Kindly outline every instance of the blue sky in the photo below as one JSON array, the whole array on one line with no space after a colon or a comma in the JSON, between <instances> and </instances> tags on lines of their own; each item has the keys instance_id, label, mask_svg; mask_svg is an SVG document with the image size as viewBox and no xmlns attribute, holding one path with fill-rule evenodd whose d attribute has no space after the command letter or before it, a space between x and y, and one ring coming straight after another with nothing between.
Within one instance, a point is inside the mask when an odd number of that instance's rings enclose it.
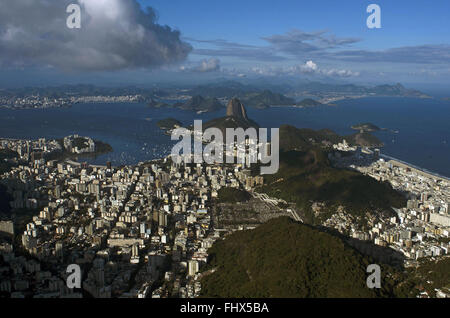
<instances>
[{"instance_id":1,"label":"blue sky","mask_svg":"<svg viewBox=\"0 0 450 318\"><path fill-rule=\"evenodd\" d=\"M176 27L195 48L188 60L198 60L206 57L196 54L196 49L207 48L214 48L214 44L197 42L190 40L214 40L219 39L237 43L266 47L268 43L262 38L277 34L280 35L295 29L305 32L326 31L331 35L341 38L355 38L360 40L342 49L349 50L366 50L374 52L405 47L414 47L426 45L447 45L440 54L444 54L450 42L450 1L444 1L330 1L270 1L266 0L254 1L223 1L141 0L142 6L151 5L159 14L159 23ZM419 53L425 60L410 59L415 63L408 63L408 49L404 49L405 58L398 57L395 62L386 62L360 59L356 64L353 60L344 61L312 56L306 54L278 63L247 59L245 61L227 56L209 56L220 59L222 67L231 67L235 65L242 67L256 65L263 67L302 64L309 60L328 69L345 70L353 71L362 81L383 81L383 74L387 81L406 81L419 82L448 80L450 73L449 56L444 57L444 63L433 63L434 54L427 62L426 57L427 52ZM370 3L377 3L381 8L382 29L369 29L366 25L367 14L366 9Z\"/></svg>"},{"instance_id":2,"label":"blue sky","mask_svg":"<svg viewBox=\"0 0 450 318\"><path fill-rule=\"evenodd\" d=\"M87 82L113 84L131 83L142 84L164 81L207 81L216 78L270 77L274 79L288 77L307 80L342 81L368 84L373 83L450 84L450 0L420 1L391 0L358 1L319 0L315 1L289 0L229 0L225 1L187 0L68 0L54 1L0 0L0 85L31 85L35 83L70 83ZM68 29L65 25L67 16L66 7L70 3L78 3L82 9L82 29ZM371 2L381 6L381 29L370 29L366 27L367 7Z\"/></svg>"},{"instance_id":3,"label":"blue sky","mask_svg":"<svg viewBox=\"0 0 450 318\"><path fill-rule=\"evenodd\" d=\"M275 34L282 33L295 28L307 31L328 29L337 35L360 37L364 39L364 47L368 48L379 49L405 45L450 43L450 2L445 0L423 1L408 1L402 0L390 1L347 1L325 0L319 1L283 0L279 1L267 0L240 0L217 1L195 0L191 1L175 0L140 0L142 6L152 6L159 14L159 22L180 29L185 36L203 39L212 39L219 38L251 44L261 44L260 37ZM366 9L371 2L380 5L382 12L382 29L371 30L366 27L367 16Z\"/></svg>"}]
</instances>

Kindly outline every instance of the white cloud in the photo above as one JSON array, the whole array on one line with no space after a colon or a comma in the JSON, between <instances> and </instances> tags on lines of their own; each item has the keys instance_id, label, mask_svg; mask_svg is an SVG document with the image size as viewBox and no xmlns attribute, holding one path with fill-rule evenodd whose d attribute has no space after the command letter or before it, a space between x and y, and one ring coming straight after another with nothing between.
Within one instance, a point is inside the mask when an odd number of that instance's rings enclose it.
<instances>
[{"instance_id":1,"label":"white cloud","mask_svg":"<svg viewBox=\"0 0 450 318\"><path fill-rule=\"evenodd\" d=\"M350 70L340 69L324 69L320 68L316 63L309 59L305 64L300 65L296 65L288 69L288 73L289 72L293 74L297 73L315 75L321 75L333 77L348 77L359 76L360 74L359 72L355 72Z\"/></svg>"},{"instance_id":2,"label":"white cloud","mask_svg":"<svg viewBox=\"0 0 450 318\"><path fill-rule=\"evenodd\" d=\"M199 63L192 65L184 65L180 67L181 72L182 71L201 72L210 72L219 71L220 69L220 60L215 58L212 58L208 59L204 59L199 62Z\"/></svg>"},{"instance_id":3,"label":"white cloud","mask_svg":"<svg viewBox=\"0 0 450 318\"><path fill-rule=\"evenodd\" d=\"M157 24L155 12L150 8L143 10L136 0L59 0L55 1L43 0L0 0L0 64L7 65L28 65L47 66L67 70L90 70L94 71L142 68L154 68L184 60L192 49L190 45L180 40L180 33L168 27ZM67 16L66 9L69 3L79 3L82 9L81 14L82 20L81 29L69 29L66 25Z\"/></svg>"},{"instance_id":4,"label":"white cloud","mask_svg":"<svg viewBox=\"0 0 450 318\"><path fill-rule=\"evenodd\" d=\"M311 60L310 60L305 63L305 64L300 66L300 70L304 73L315 73L318 69L317 64L315 63Z\"/></svg>"},{"instance_id":5,"label":"white cloud","mask_svg":"<svg viewBox=\"0 0 450 318\"><path fill-rule=\"evenodd\" d=\"M361 74L358 72L354 72L350 70L346 70L342 69L343 70L334 69L330 69L328 70L323 70L322 73L328 76L347 77L351 77L358 76Z\"/></svg>"}]
</instances>

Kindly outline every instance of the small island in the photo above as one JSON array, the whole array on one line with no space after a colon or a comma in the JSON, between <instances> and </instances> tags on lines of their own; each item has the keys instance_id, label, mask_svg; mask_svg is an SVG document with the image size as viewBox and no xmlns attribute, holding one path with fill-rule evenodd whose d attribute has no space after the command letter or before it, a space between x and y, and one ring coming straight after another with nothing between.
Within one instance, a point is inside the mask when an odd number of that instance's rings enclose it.
<instances>
[{"instance_id":1,"label":"small island","mask_svg":"<svg viewBox=\"0 0 450 318\"><path fill-rule=\"evenodd\" d=\"M167 133L174 129L181 127L182 127L182 123L179 121L173 118L165 118L167 119L163 119L157 122L158 127L162 130L163 130Z\"/></svg>"},{"instance_id":2,"label":"small island","mask_svg":"<svg viewBox=\"0 0 450 318\"><path fill-rule=\"evenodd\" d=\"M351 126L351 127L353 130L357 130L363 132L369 132L380 131L381 129L377 126L371 123L362 123L355 125Z\"/></svg>"},{"instance_id":3,"label":"small island","mask_svg":"<svg viewBox=\"0 0 450 318\"><path fill-rule=\"evenodd\" d=\"M354 145L362 147L375 148L380 148L384 146L383 142L379 140L376 136L373 135L368 132L364 131L365 132L356 133L352 135L346 136L345 137L351 145Z\"/></svg>"}]
</instances>

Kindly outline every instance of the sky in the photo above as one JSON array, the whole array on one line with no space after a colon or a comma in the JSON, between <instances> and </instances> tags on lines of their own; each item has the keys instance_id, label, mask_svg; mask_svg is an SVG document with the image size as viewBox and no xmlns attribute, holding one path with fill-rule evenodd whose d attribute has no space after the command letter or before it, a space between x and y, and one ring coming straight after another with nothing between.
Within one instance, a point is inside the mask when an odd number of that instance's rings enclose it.
<instances>
[{"instance_id":1,"label":"sky","mask_svg":"<svg viewBox=\"0 0 450 318\"><path fill-rule=\"evenodd\" d=\"M161 82L177 82L210 81L220 78L238 79L267 78L274 81L289 77L301 80L336 81L369 84L399 82L415 86L438 85L447 89L450 84L450 2L446 0L422 1L391 1L279 0L232 0L222 1L190 0L16 0L0 0L0 86L90 83L110 85L137 84L142 85ZM66 8L71 3L81 5L81 29L68 29ZM368 28L366 21L370 14L365 10L372 2L380 7L381 28Z\"/></svg>"}]
</instances>

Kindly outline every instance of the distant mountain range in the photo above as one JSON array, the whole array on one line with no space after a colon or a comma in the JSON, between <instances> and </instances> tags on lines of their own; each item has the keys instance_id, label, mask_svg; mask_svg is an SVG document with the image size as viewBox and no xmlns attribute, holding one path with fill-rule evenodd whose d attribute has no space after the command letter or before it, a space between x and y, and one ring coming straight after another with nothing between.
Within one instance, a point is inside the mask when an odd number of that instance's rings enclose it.
<instances>
[{"instance_id":1,"label":"distant mountain range","mask_svg":"<svg viewBox=\"0 0 450 318\"><path fill-rule=\"evenodd\" d=\"M244 84L236 81L224 81L205 85L190 87L160 87L146 88L129 86L125 87L99 87L92 85L67 85L56 87L28 87L16 89L0 89L0 98L7 99L33 97L55 99L65 99L69 102L75 98L90 97L121 97L125 96L131 98L124 98L122 102L146 102L152 107L172 107L199 112L205 112L218 110L223 107L222 102L237 97L248 107L265 108L272 106L288 106L313 107L322 104L328 104L341 99L379 96L428 98L429 96L417 90L405 88L402 84L389 85L387 84L370 87L352 84L332 84L316 82L298 83L292 83L281 86L265 84L261 86Z\"/></svg>"},{"instance_id":2,"label":"distant mountain range","mask_svg":"<svg viewBox=\"0 0 450 318\"><path fill-rule=\"evenodd\" d=\"M262 91L264 92L247 93L242 99L244 104L250 107L261 108L265 108L276 105L277 106L284 106L288 105L290 106L295 105L296 101L292 98L287 97L282 94L276 93L271 92L273 91L267 90Z\"/></svg>"},{"instance_id":3,"label":"distant mountain range","mask_svg":"<svg viewBox=\"0 0 450 318\"><path fill-rule=\"evenodd\" d=\"M155 101L153 98L148 104L148 106L156 108L177 108L185 110L189 110L197 112L209 112L216 111L220 109L224 108L223 104L215 98L205 98L199 95L194 96L185 102L178 102L173 104L165 103L167 102Z\"/></svg>"},{"instance_id":4,"label":"distant mountain range","mask_svg":"<svg viewBox=\"0 0 450 318\"><path fill-rule=\"evenodd\" d=\"M417 90L411 89L406 89L402 84L398 83L394 85L389 85L387 84L370 87L363 86L352 84L329 84L317 82L310 82L293 87L289 92L297 92L320 93L326 92L331 93L363 94L382 96L398 96L421 97L428 97L427 95Z\"/></svg>"},{"instance_id":5,"label":"distant mountain range","mask_svg":"<svg viewBox=\"0 0 450 318\"><path fill-rule=\"evenodd\" d=\"M402 97L429 98L429 96L417 90L412 89L408 89L399 83L394 85L381 85L369 87L351 84L329 84L317 82L312 82L284 87L283 89L275 87L271 89L266 88L262 89L254 86L241 84L237 82L223 82L225 83L212 84L196 87L187 91L186 94L196 94L200 93L204 96L228 99L235 97L239 97L246 106L263 109L272 106L289 106L312 107L333 102L341 99L382 96L387 97Z\"/></svg>"},{"instance_id":6,"label":"distant mountain range","mask_svg":"<svg viewBox=\"0 0 450 318\"><path fill-rule=\"evenodd\" d=\"M225 108L224 107L224 105L219 102L220 101L215 98L205 98L199 95L196 95L186 102L181 104L177 104L180 109L196 111L197 112L210 112Z\"/></svg>"}]
</instances>

